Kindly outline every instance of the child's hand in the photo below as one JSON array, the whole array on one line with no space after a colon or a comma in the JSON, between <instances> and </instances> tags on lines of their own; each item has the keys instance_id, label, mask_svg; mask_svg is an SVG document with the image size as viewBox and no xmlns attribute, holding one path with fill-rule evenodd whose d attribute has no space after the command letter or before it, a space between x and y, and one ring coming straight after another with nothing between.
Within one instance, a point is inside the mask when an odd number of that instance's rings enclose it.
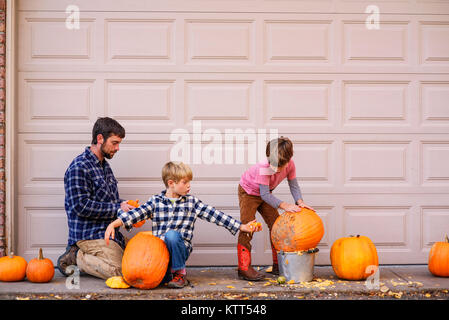
<instances>
[{"instance_id":1,"label":"child's hand","mask_svg":"<svg viewBox=\"0 0 449 320\"><path fill-rule=\"evenodd\" d=\"M136 207L130 204L126 201L122 201L124 202L121 202L120 209L124 211L125 212L127 212L135 208Z\"/></svg>"},{"instance_id":2,"label":"child's hand","mask_svg":"<svg viewBox=\"0 0 449 320\"><path fill-rule=\"evenodd\" d=\"M315 211L313 208L305 204L302 200L298 200L298 204L297 202L298 206L300 206L302 208L306 208L311 210L314 211Z\"/></svg>"},{"instance_id":3,"label":"child's hand","mask_svg":"<svg viewBox=\"0 0 449 320\"><path fill-rule=\"evenodd\" d=\"M119 219L117 219L108 225L108 226L105 232L105 236L104 237L106 244L107 245L109 245L109 238L115 239L115 228L119 227L123 224L121 220Z\"/></svg>"},{"instance_id":4,"label":"child's hand","mask_svg":"<svg viewBox=\"0 0 449 320\"><path fill-rule=\"evenodd\" d=\"M262 230L262 226L261 224L256 222L256 220L254 220L247 223L248 224L243 224L240 226L240 230L244 232L249 232L249 233L261 231Z\"/></svg>"},{"instance_id":5,"label":"child's hand","mask_svg":"<svg viewBox=\"0 0 449 320\"><path fill-rule=\"evenodd\" d=\"M299 212L301 209L301 207L297 205L293 204L289 204L289 203L282 202L279 207L282 209L286 212Z\"/></svg>"}]
</instances>

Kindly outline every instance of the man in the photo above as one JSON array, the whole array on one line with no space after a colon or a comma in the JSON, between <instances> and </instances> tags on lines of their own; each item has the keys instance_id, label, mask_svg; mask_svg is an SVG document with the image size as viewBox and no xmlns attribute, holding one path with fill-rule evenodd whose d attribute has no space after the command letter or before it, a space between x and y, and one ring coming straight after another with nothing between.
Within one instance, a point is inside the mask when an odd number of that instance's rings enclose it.
<instances>
[{"instance_id":1,"label":"man","mask_svg":"<svg viewBox=\"0 0 449 320\"><path fill-rule=\"evenodd\" d=\"M112 158L119 149L119 145L125 136L125 130L116 120L105 117L97 120L93 127L91 147L86 147L84 152L76 157L69 166L64 176L65 198L65 208L68 219L69 233L67 251L58 258L57 266L61 273L68 277L71 273L66 268L71 265L77 265L80 271L104 279L121 274L121 262L125 245L124 236L116 229L116 236L112 245L105 246L104 234L108 225L117 218L117 212L119 208L126 212L134 208L119 198L117 183L111 168L106 160Z\"/></svg>"}]
</instances>

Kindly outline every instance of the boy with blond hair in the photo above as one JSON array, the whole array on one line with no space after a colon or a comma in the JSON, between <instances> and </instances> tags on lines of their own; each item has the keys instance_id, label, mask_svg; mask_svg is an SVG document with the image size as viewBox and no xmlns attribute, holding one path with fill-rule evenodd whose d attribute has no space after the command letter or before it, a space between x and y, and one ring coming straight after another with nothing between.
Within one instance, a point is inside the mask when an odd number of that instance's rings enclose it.
<instances>
[{"instance_id":1,"label":"boy with blond hair","mask_svg":"<svg viewBox=\"0 0 449 320\"><path fill-rule=\"evenodd\" d=\"M129 231L136 222L151 218L153 235L163 239L171 256L166 278L171 279L168 283L169 288L181 288L189 284L186 278L186 262L192 250L192 243L194 224L197 217L227 228L234 236L238 231L249 232L260 231L260 227L250 226L256 220L244 224L209 205L204 203L196 197L190 194L190 182L193 178L193 173L189 166L181 162L167 162L162 169L162 179L166 188L160 194L154 195L144 204L139 207L129 211L118 210L118 218L109 225L105 233L106 244L115 237L116 229L123 225Z\"/></svg>"}]
</instances>

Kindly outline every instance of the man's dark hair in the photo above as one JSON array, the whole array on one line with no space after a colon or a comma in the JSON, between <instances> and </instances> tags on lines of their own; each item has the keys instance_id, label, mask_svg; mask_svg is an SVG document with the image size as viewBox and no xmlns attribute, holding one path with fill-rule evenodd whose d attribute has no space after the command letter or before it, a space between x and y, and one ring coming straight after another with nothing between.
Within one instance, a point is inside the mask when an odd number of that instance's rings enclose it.
<instances>
[{"instance_id":1,"label":"man's dark hair","mask_svg":"<svg viewBox=\"0 0 449 320\"><path fill-rule=\"evenodd\" d=\"M101 133L105 141L112 135L116 135L123 139L125 136L125 129L115 120L111 118L107 117L98 118L94 125L92 132L92 144L97 144L97 135Z\"/></svg>"}]
</instances>

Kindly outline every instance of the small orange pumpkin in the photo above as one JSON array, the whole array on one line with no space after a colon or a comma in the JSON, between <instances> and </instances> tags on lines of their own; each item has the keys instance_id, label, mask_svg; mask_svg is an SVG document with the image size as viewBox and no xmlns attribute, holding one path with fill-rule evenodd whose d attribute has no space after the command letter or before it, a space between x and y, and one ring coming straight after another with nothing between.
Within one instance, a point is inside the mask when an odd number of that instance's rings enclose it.
<instances>
[{"instance_id":1,"label":"small orange pumpkin","mask_svg":"<svg viewBox=\"0 0 449 320\"><path fill-rule=\"evenodd\" d=\"M125 281L132 286L141 289L151 289L157 287L165 276L169 261L169 252L163 240L153 235L151 231L139 232L129 241L124 251L122 262L122 273Z\"/></svg>"},{"instance_id":2,"label":"small orange pumpkin","mask_svg":"<svg viewBox=\"0 0 449 320\"><path fill-rule=\"evenodd\" d=\"M138 206L139 208L139 200L137 199L135 200L128 200L127 202L128 204L133 206L137 208ZM133 223L133 227L138 228L142 226L144 223L145 225L145 220L143 220L141 221L134 224Z\"/></svg>"},{"instance_id":3,"label":"small orange pumpkin","mask_svg":"<svg viewBox=\"0 0 449 320\"><path fill-rule=\"evenodd\" d=\"M332 267L335 273L339 278L349 280L363 280L367 278L377 270L378 264L378 257L376 248L372 241L367 237L358 235L356 236L344 237L336 240L331 247L330 256ZM374 266L374 268L368 268L368 266Z\"/></svg>"},{"instance_id":4,"label":"small orange pumpkin","mask_svg":"<svg viewBox=\"0 0 449 320\"><path fill-rule=\"evenodd\" d=\"M321 240L324 234L324 227L321 219L315 211L303 207L300 212L285 212L276 219L271 231L271 239L273 245L277 251L293 252L307 250L311 248L315 248Z\"/></svg>"},{"instance_id":5,"label":"small orange pumpkin","mask_svg":"<svg viewBox=\"0 0 449 320\"><path fill-rule=\"evenodd\" d=\"M449 277L449 239L446 234L444 242L435 242L432 247L429 253L428 269L433 275L443 277Z\"/></svg>"},{"instance_id":6,"label":"small orange pumpkin","mask_svg":"<svg viewBox=\"0 0 449 320\"><path fill-rule=\"evenodd\" d=\"M42 247L41 249L40 247L38 257L31 260L28 264L26 270L26 276L29 281L39 283L43 283L48 282L52 280L55 272L54 270L54 266L51 260L43 257Z\"/></svg>"},{"instance_id":7,"label":"small orange pumpkin","mask_svg":"<svg viewBox=\"0 0 449 320\"><path fill-rule=\"evenodd\" d=\"M25 277L26 272L27 264L26 260L20 256L15 256L11 251L10 255L6 256L0 258L0 281L5 281L9 282L18 281L22 281Z\"/></svg>"}]
</instances>

